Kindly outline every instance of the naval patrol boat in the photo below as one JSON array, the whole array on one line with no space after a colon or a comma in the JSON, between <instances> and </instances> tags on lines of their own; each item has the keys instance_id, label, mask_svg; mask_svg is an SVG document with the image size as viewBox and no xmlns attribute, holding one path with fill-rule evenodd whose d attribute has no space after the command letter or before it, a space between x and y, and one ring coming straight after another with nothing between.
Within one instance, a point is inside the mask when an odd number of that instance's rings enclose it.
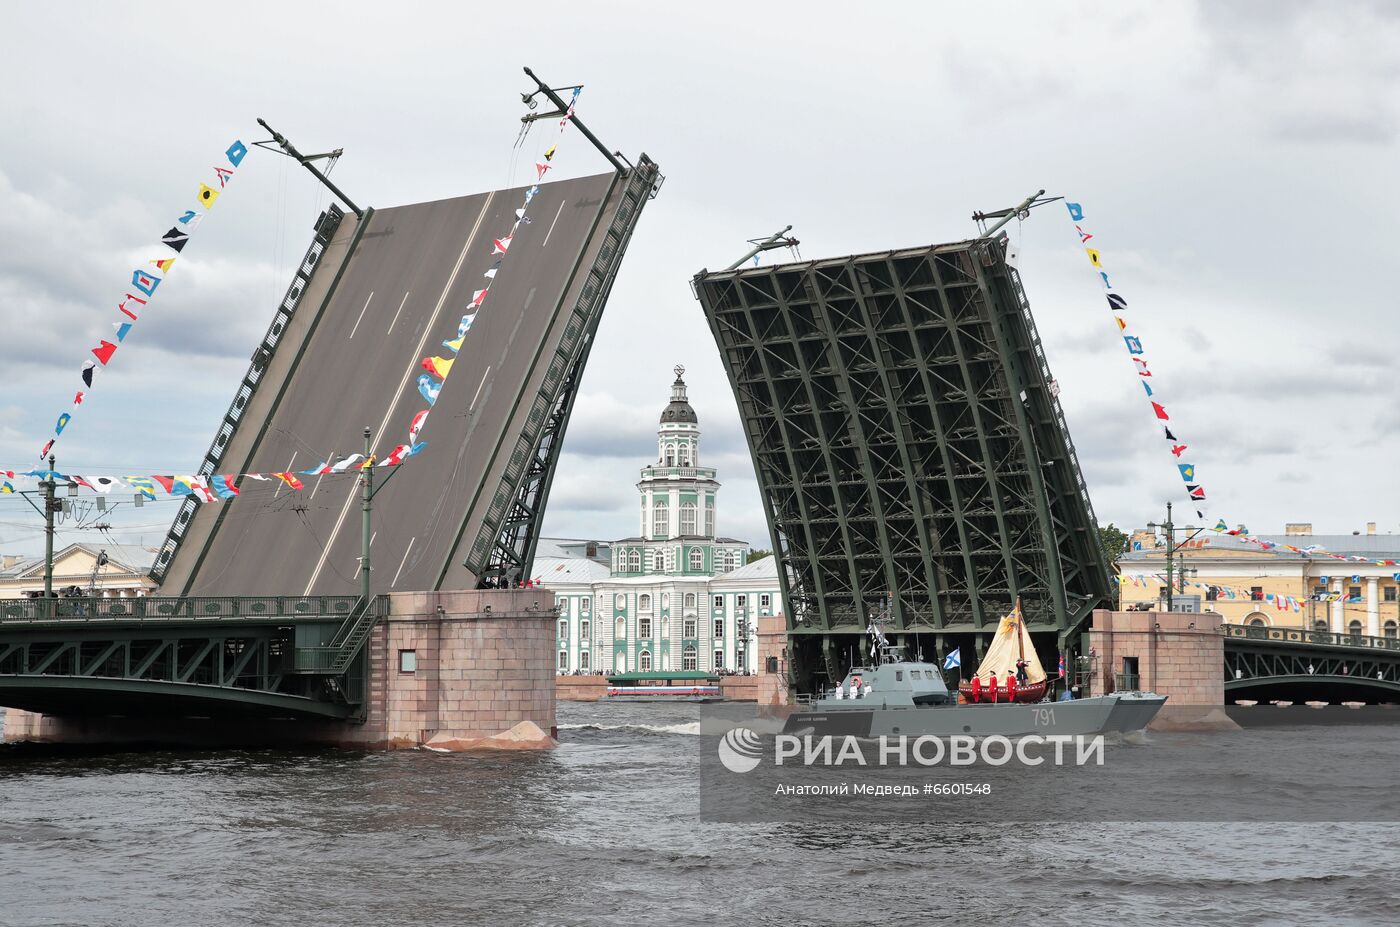
<instances>
[{"instance_id":1,"label":"naval patrol boat","mask_svg":"<svg viewBox=\"0 0 1400 927\"><path fill-rule=\"evenodd\" d=\"M783 733L867 737L893 736L1088 735L1113 732L1128 733L1145 728L1167 699L1152 692L1116 692L1108 695L1063 701L1044 701L1049 683L1032 645L1018 604L1012 614L1002 618L995 636L972 681L959 686L962 697L948 688L937 665L904 658L903 647L886 642L883 634L876 631L878 663L853 666L835 689L823 692L788 717ZM997 681L1003 677L1020 681L1009 687Z\"/></svg>"}]
</instances>

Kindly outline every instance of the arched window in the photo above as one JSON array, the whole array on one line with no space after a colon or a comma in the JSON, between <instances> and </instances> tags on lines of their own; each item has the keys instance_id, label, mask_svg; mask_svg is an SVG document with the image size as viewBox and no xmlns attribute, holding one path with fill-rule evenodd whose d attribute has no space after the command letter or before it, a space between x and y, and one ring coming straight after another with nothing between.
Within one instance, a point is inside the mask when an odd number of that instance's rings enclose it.
<instances>
[{"instance_id":1,"label":"arched window","mask_svg":"<svg viewBox=\"0 0 1400 927\"><path fill-rule=\"evenodd\" d=\"M634 548L628 555L628 572L637 573L641 571L641 565L640 552Z\"/></svg>"},{"instance_id":2,"label":"arched window","mask_svg":"<svg viewBox=\"0 0 1400 927\"><path fill-rule=\"evenodd\" d=\"M703 551L699 548L694 548L690 550L689 559L689 566L692 571L698 571L703 570Z\"/></svg>"},{"instance_id":3,"label":"arched window","mask_svg":"<svg viewBox=\"0 0 1400 927\"><path fill-rule=\"evenodd\" d=\"M670 604L670 598L669 593L661 593L660 607L664 609L668 608Z\"/></svg>"},{"instance_id":4,"label":"arched window","mask_svg":"<svg viewBox=\"0 0 1400 927\"><path fill-rule=\"evenodd\" d=\"M1257 612L1250 615L1246 620L1246 624L1251 627L1268 627L1268 622L1265 616Z\"/></svg>"},{"instance_id":5,"label":"arched window","mask_svg":"<svg viewBox=\"0 0 1400 927\"><path fill-rule=\"evenodd\" d=\"M683 651L682 671L692 672L698 670L698 661L697 648L692 644L686 644Z\"/></svg>"},{"instance_id":6,"label":"arched window","mask_svg":"<svg viewBox=\"0 0 1400 927\"><path fill-rule=\"evenodd\" d=\"M653 572L664 572L665 568L665 562L664 553L660 550L653 552L652 565ZM663 596L663 606L665 604Z\"/></svg>"},{"instance_id":7,"label":"arched window","mask_svg":"<svg viewBox=\"0 0 1400 927\"><path fill-rule=\"evenodd\" d=\"M693 610L696 608L697 601L695 593L687 593L684 597L684 609Z\"/></svg>"},{"instance_id":8,"label":"arched window","mask_svg":"<svg viewBox=\"0 0 1400 927\"><path fill-rule=\"evenodd\" d=\"M627 659L625 653L619 652L614 654L614 673L625 673L627 670Z\"/></svg>"},{"instance_id":9,"label":"arched window","mask_svg":"<svg viewBox=\"0 0 1400 927\"><path fill-rule=\"evenodd\" d=\"M589 671L591 668L591 654L587 650L580 652L580 662L579 660L580 669L584 671Z\"/></svg>"},{"instance_id":10,"label":"arched window","mask_svg":"<svg viewBox=\"0 0 1400 927\"><path fill-rule=\"evenodd\" d=\"M1326 632L1329 630L1327 620L1319 619L1314 622L1314 630L1318 632Z\"/></svg>"},{"instance_id":11,"label":"arched window","mask_svg":"<svg viewBox=\"0 0 1400 927\"><path fill-rule=\"evenodd\" d=\"M683 442L679 445L678 452L678 465L682 467L686 467L690 466L690 457L688 445Z\"/></svg>"},{"instance_id":12,"label":"arched window","mask_svg":"<svg viewBox=\"0 0 1400 927\"><path fill-rule=\"evenodd\" d=\"M589 620L585 619L580 622L580 640L590 640L591 623Z\"/></svg>"},{"instance_id":13,"label":"arched window","mask_svg":"<svg viewBox=\"0 0 1400 927\"><path fill-rule=\"evenodd\" d=\"M1400 631L1395 620L1389 620L1385 622L1383 630L1384 636L1389 639L1397 639L1397 632Z\"/></svg>"},{"instance_id":14,"label":"arched window","mask_svg":"<svg viewBox=\"0 0 1400 927\"><path fill-rule=\"evenodd\" d=\"M651 594L641 593L638 598L638 611L649 612L652 606Z\"/></svg>"},{"instance_id":15,"label":"arched window","mask_svg":"<svg viewBox=\"0 0 1400 927\"><path fill-rule=\"evenodd\" d=\"M696 535L696 505L688 502L681 505L680 522L680 535Z\"/></svg>"},{"instance_id":16,"label":"arched window","mask_svg":"<svg viewBox=\"0 0 1400 927\"><path fill-rule=\"evenodd\" d=\"M1363 627L1362 622L1358 619L1353 619L1349 624L1349 633L1353 636L1361 636Z\"/></svg>"},{"instance_id":17,"label":"arched window","mask_svg":"<svg viewBox=\"0 0 1400 927\"><path fill-rule=\"evenodd\" d=\"M664 500L657 500L653 507L653 518L652 533L655 538L665 538L669 536L669 510L668 503Z\"/></svg>"},{"instance_id":18,"label":"arched window","mask_svg":"<svg viewBox=\"0 0 1400 927\"><path fill-rule=\"evenodd\" d=\"M625 594L619 593L614 596L615 608L619 610L624 610L626 607L627 598Z\"/></svg>"},{"instance_id":19,"label":"arched window","mask_svg":"<svg viewBox=\"0 0 1400 927\"><path fill-rule=\"evenodd\" d=\"M640 652L638 668L642 672L650 672L652 669L652 653L648 650L644 650Z\"/></svg>"},{"instance_id":20,"label":"arched window","mask_svg":"<svg viewBox=\"0 0 1400 927\"><path fill-rule=\"evenodd\" d=\"M664 639L669 636L669 619L664 617L660 621L660 637Z\"/></svg>"},{"instance_id":21,"label":"arched window","mask_svg":"<svg viewBox=\"0 0 1400 927\"><path fill-rule=\"evenodd\" d=\"M620 617L616 619L615 626L615 640L624 640L626 637L626 619Z\"/></svg>"},{"instance_id":22,"label":"arched window","mask_svg":"<svg viewBox=\"0 0 1400 927\"><path fill-rule=\"evenodd\" d=\"M665 459L665 463L667 467L673 467L675 464L675 444L669 444L666 446Z\"/></svg>"}]
</instances>

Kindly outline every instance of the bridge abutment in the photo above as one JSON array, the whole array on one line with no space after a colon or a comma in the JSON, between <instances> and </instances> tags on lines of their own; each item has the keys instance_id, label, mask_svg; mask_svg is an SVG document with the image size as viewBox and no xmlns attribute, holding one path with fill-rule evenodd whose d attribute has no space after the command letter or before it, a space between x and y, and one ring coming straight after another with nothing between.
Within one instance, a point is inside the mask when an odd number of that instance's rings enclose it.
<instances>
[{"instance_id":1,"label":"bridge abutment","mask_svg":"<svg viewBox=\"0 0 1400 927\"><path fill-rule=\"evenodd\" d=\"M1161 729L1235 729L1235 725L1224 712L1224 638L1221 628L1222 617L1216 613L1152 612L1095 610L1088 638L1092 657L1089 690L1080 695L1102 695L1123 690L1145 690L1168 696L1168 701L1150 727Z\"/></svg>"}]
</instances>

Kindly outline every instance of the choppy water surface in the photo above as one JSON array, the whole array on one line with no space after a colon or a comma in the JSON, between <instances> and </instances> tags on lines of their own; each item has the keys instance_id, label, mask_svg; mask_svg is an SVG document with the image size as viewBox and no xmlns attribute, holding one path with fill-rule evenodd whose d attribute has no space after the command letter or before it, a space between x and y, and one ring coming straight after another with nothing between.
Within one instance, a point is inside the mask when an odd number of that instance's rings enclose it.
<instances>
[{"instance_id":1,"label":"choppy water surface","mask_svg":"<svg viewBox=\"0 0 1400 927\"><path fill-rule=\"evenodd\" d=\"M561 748L548 754L444 755L421 751L384 753L238 751L84 754L0 747L0 925L440 924L511 925L864 924L1035 920L1039 924L1396 924L1400 919L1394 873L1400 861L1400 826L1379 824L931 826L877 824L862 833L811 824L719 825L698 820L693 705L560 704ZM1338 788L1346 788L1344 773L1318 770Z\"/></svg>"}]
</instances>

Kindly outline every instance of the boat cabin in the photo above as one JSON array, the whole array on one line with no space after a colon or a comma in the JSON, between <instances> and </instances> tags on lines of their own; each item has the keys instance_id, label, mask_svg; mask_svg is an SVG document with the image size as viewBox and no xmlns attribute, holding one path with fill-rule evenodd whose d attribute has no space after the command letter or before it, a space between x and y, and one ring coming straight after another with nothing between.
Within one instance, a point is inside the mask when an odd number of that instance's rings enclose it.
<instances>
[{"instance_id":1,"label":"boat cabin","mask_svg":"<svg viewBox=\"0 0 1400 927\"><path fill-rule=\"evenodd\" d=\"M897 661L883 663L877 666L858 666L851 669L835 690L823 694L822 700L851 701L850 707L890 707L950 704L956 702L956 696L949 691L937 666L925 663Z\"/></svg>"}]
</instances>

